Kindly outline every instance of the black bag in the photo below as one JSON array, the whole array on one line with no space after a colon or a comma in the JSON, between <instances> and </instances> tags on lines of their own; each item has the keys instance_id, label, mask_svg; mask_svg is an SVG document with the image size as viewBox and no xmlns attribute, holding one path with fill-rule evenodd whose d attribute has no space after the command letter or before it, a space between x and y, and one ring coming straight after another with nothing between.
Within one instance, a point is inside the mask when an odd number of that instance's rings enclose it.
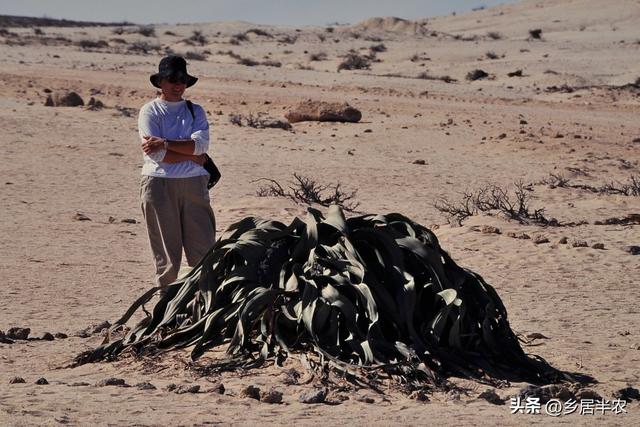
<instances>
[{"instance_id":1,"label":"black bag","mask_svg":"<svg viewBox=\"0 0 640 427\"><path fill-rule=\"evenodd\" d=\"M221 174L219 170L213 160L207 153L204 154L205 160L203 167L210 175L209 180L207 184L207 188L210 189L214 187L217 184L221 177ZM186 104L193 118L195 119L195 114L192 102L186 99Z\"/></svg>"}]
</instances>

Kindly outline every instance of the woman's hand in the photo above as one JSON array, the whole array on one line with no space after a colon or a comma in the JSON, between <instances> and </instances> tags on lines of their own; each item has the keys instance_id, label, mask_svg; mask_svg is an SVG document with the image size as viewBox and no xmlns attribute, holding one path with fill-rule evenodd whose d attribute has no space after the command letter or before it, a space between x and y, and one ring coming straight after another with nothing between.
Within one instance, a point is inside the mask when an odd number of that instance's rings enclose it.
<instances>
[{"instance_id":1,"label":"woman's hand","mask_svg":"<svg viewBox=\"0 0 640 427\"><path fill-rule=\"evenodd\" d=\"M157 151L161 149L165 146L165 139L160 137L152 136L143 136L145 141L141 145L143 152L148 155L153 152Z\"/></svg>"}]
</instances>

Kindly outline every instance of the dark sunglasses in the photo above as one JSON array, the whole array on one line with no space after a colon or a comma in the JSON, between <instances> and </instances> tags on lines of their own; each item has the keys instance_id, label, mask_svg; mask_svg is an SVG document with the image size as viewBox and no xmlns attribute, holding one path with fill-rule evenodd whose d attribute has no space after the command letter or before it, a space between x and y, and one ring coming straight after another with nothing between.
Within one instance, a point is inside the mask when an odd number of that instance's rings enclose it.
<instances>
[{"instance_id":1,"label":"dark sunglasses","mask_svg":"<svg viewBox=\"0 0 640 427\"><path fill-rule=\"evenodd\" d=\"M187 84L187 78L183 76L171 76L167 78L167 81L172 84L182 83L183 84Z\"/></svg>"}]
</instances>

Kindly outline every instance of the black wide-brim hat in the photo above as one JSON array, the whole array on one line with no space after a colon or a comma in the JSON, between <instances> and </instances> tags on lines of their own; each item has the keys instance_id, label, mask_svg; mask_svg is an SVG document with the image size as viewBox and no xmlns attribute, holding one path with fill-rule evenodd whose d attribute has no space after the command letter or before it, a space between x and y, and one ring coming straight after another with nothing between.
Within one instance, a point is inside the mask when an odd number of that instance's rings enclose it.
<instances>
[{"instance_id":1,"label":"black wide-brim hat","mask_svg":"<svg viewBox=\"0 0 640 427\"><path fill-rule=\"evenodd\" d=\"M180 79L184 79L187 87L191 87L197 82L197 78L188 74L186 67L187 65L185 59L175 54L162 58L159 64L158 73L151 75L150 80L153 86L160 88L160 81L164 78L174 77Z\"/></svg>"}]
</instances>

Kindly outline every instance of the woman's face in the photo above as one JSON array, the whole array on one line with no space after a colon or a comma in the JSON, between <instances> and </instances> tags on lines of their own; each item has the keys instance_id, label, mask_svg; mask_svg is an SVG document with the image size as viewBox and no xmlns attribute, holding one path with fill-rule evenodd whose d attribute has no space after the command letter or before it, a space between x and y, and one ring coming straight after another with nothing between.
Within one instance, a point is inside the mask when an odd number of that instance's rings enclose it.
<instances>
[{"instance_id":1,"label":"woman's face","mask_svg":"<svg viewBox=\"0 0 640 427\"><path fill-rule=\"evenodd\" d=\"M159 82L162 92L162 99L173 102L182 100L182 97L186 89L186 80L173 77L164 78Z\"/></svg>"}]
</instances>

